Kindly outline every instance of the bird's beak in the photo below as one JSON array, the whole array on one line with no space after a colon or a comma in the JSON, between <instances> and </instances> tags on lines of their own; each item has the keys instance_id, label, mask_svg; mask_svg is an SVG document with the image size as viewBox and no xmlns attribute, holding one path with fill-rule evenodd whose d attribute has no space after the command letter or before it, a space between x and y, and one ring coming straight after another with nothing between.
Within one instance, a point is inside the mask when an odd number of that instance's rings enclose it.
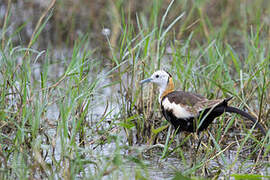
<instances>
[{"instance_id":1,"label":"bird's beak","mask_svg":"<svg viewBox=\"0 0 270 180\"><path fill-rule=\"evenodd\" d=\"M148 83L152 81L154 79L150 78L146 78L148 79L145 79L141 81L140 80L140 84Z\"/></svg>"}]
</instances>

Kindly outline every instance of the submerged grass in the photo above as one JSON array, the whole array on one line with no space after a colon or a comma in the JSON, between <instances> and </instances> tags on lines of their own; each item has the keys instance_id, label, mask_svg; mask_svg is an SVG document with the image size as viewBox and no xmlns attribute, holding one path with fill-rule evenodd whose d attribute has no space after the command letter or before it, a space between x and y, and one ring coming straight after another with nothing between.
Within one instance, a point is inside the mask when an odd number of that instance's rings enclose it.
<instances>
[{"instance_id":1,"label":"submerged grass","mask_svg":"<svg viewBox=\"0 0 270 180\"><path fill-rule=\"evenodd\" d=\"M41 52L31 46L37 42L53 14L41 15L45 22L39 25L27 47L22 44L15 46L13 40L25 26L19 26L9 37L6 32L8 28L8 14L2 30L2 42L0 68L0 173L1 179L42 179L73 179L77 178L100 179L105 177L109 179L130 179L150 179L155 178L155 169L162 172L159 178L181 177L192 178L196 176L210 177L259 178L269 176L269 152L270 148L269 131L264 138L251 123L234 115L225 115L216 120L203 135L202 145L196 153L195 150L198 140L191 135L175 135L168 123L161 116L157 98L157 90L153 86L141 87L138 82L153 73L156 69L165 68L172 74L178 88L204 95L210 99L234 96L232 105L248 111L259 119L265 128L269 127L270 82L269 27L260 19L267 18L259 7L254 9L245 1L240 14L233 8L227 7L227 12L221 16L223 23L219 26L213 22L212 17L204 11L209 5L206 1L184 2L182 11L177 11L178 1L171 1L165 9L162 1L153 1L147 13L139 13L133 18L122 9L122 1L115 1L113 5L115 16L120 21L116 25L121 31L121 35L115 38L115 32L105 38L110 52L101 60L96 54L96 49L91 48L91 37L84 35L78 38L69 53L59 60L53 56L53 47ZM251 3L263 7L264 1L257 0ZM236 41L241 44L241 48L237 50ZM234 5L242 7L241 3L235 1ZM239 21L244 22L237 26L232 24ZM234 13L233 17L227 13ZM175 160L180 162L175 165Z\"/></svg>"}]
</instances>

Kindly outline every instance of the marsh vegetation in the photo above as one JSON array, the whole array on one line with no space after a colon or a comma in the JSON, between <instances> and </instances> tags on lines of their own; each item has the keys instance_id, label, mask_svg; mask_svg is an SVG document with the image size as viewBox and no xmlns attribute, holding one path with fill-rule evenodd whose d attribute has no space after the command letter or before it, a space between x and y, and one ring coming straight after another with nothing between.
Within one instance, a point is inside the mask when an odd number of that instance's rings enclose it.
<instances>
[{"instance_id":1,"label":"marsh vegetation","mask_svg":"<svg viewBox=\"0 0 270 180\"><path fill-rule=\"evenodd\" d=\"M0 179L9 179L167 179L184 177L193 179L200 178L230 178L241 179L269 177L270 145L268 128L270 124L270 5L268 0L225 1L203 0L194 1L180 0L169 1L165 0L137 0L123 1L119 0L39 1L17 1L5 0L0 3L0 25L1 29L0 66ZM158 100L158 92L155 86L141 87L138 81L150 76L155 70L165 68L173 75L176 87L183 90L195 92L211 99L233 96L232 105L244 110L257 117L268 132L265 137L250 122L236 115L224 115L217 119L202 135L202 144L194 157L194 150L198 140L191 134L175 135L167 122L161 115Z\"/></svg>"}]
</instances>

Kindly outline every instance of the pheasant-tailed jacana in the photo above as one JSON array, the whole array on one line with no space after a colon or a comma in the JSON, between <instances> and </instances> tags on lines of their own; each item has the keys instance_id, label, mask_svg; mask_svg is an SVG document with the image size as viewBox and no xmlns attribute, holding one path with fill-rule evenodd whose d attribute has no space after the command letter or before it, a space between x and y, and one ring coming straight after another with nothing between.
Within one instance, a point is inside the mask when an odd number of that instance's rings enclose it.
<instances>
[{"instance_id":1,"label":"pheasant-tailed jacana","mask_svg":"<svg viewBox=\"0 0 270 180\"><path fill-rule=\"evenodd\" d=\"M193 93L181 91L175 91L172 76L167 72L163 70L160 70L153 73L153 75L149 78L141 81L141 84L149 82L156 84L159 88L159 102L161 106L162 112L164 116L174 127L178 132L182 131L191 132L198 132L205 130L213 121L217 117L221 115L225 112L236 113L252 121L256 124L256 127L260 129L265 136L266 132L262 126L256 119L246 112L234 107L228 106L228 102L231 98L224 99L210 100L200 95Z\"/></svg>"}]
</instances>

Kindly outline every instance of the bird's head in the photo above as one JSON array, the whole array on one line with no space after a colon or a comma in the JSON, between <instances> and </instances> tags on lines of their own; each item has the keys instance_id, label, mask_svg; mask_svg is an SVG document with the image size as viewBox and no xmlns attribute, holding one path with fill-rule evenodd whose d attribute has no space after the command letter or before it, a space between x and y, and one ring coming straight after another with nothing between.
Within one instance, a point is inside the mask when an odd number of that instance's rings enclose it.
<instances>
[{"instance_id":1,"label":"bird's head","mask_svg":"<svg viewBox=\"0 0 270 180\"><path fill-rule=\"evenodd\" d=\"M151 82L155 84L159 87L160 91L160 98L161 98L167 94L172 91L174 91L174 86L172 76L167 72L163 70L158 70L152 74L150 78L145 79L140 82L142 84Z\"/></svg>"},{"instance_id":2,"label":"bird's head","mask_svg":"<svg viewBox=\"0 0 270 180\"><path fill-rule=\"evenodd\" d=\"M160 87L165 86L167 86L168 83L170 78L171 78L171 75L165 71L164 70L160 70L155 72L150 76L152 77L145 79L140 82L142 84L151 82L155 84Z\"/></svg>"}]
</instances>

